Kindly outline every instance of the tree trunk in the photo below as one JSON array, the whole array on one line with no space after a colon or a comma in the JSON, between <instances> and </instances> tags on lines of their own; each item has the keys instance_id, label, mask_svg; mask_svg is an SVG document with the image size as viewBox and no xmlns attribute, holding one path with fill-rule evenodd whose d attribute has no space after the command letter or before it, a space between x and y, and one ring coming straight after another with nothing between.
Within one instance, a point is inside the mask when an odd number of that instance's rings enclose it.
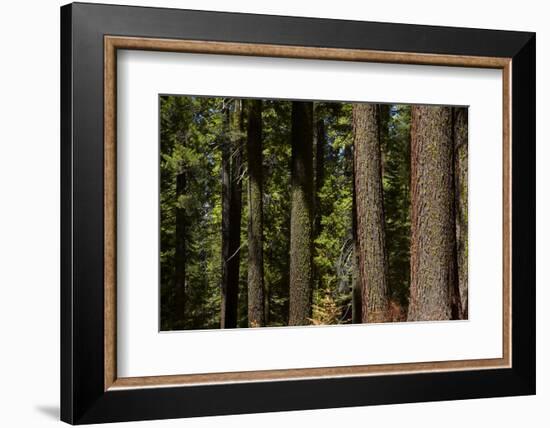
<instances>
[{"instance_id":1,"label":"tree trunk","mask_svg":"<svg viewBox=\"0 0 550 428\"><path fill-rule=\"evenodd\" d=\"M411 112L411 212L411 282L408 321L447 320L452 318L452 307L456 273L455 258L456 254L455 241L453 151L452 126L452 109L447 107L425 106L413 106Z\"/></svg>"},{"instance_id":2,"label":"tree trunk","mask_svg":"<svg viewBox=\"0 0 550 428\"><path fill-rule=\"evenodd\" d=\"M262 109L262 100L250 100L248 104L248 123L247 142L249 183L248 188L248 203L249 207L248 222L248 326L253 327L265 326L264 293L263 235L263 188L262 155L262 123L261 119Z\"/></svg>"},{"instance_id":3,"label":"tree trunk","mask_svg":"<svg viewBox=\"0 0 550 428\"><path fill-rule=\"evenodd\" d=\"M186 218L184 208L180 206L180 196L184 195L186 191L186 178L184 172L180 172L176 177L176 228L175 237L176 241L175 254L175 274L174 278L175 290L175 308L176 321L175 325L176 329L183 329L185 326L185 315L186 293L185 287L186 263Z\"/></svg>"},{"instance_id":4,"label":"tree trunk","mask_svg":"<svg viewBox=\"0 0 550 428\"><path fill-rule=\"evenodd\" d=\"M389 302L387 276L387 262L383 197L381 155L379 132L379 109L377 105L361 104L353 104L354 146L354 168L355 178L357 245L359 252L359 265L363 304L362 309L362 322L384 322L388 320L388 308Z\"/></svg>"},{"instance_id":5,"label":"tree trunk","mask_svg":"<svg viewBox=\"0 0 550 428\"><path fill-rule=\"evenodd\" d=\"M222 295L221 328L236 328L237 320L240 256L240 231L242 200L242 187L240 179L242 156L242 139L241 135L243 123L241 101L234 101L235 105L232 115L228 106L226 106L224 121L224 141L222 149ZM233 139L231 135L238 135Z\"/></svg>"},{"instance_id":6,"label":"tree trunk","mask_svg":"<svg viewBox=\"0 0 550 428\"><path fill-rule=\"evenodd\" d=\"M456 234L458 284L458 288L460 300L460 306L459 319L468 319L468 212L468 112L467 108L453 108L454 118L454 151L455 187L455 212Z\"/></svg>"},{"instance_id":7,"label":"tree trunk","mask_svg":"<svg viewBox=\"0 0 550 428\"><path fill-rule=\"evenodd\" d=\"M291 192L290 273L289 325L293 326L310 324L311 315L312 286L313 278L312 248L313 230L313 146L313 121L312 117L313 107L311 102L292 102L292 129L291 133L292 147Z\"/></svg>"}]
</instances>

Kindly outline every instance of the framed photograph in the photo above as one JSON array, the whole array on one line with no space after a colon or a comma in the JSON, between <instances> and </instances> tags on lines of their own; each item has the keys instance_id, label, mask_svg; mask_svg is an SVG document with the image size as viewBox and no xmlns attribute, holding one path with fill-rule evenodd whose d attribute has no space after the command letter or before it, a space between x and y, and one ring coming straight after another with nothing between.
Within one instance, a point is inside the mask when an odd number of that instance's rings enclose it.
<instances>
[{"instance_id":1,"label":"framed photograph","mask_svg":"<svg viewBox=\"0 0 550 428\"><path fill-rule=\"evenodd\" d=\"M77 424L535 394L535 37L533 33L75 3L61 7L61 250L61 420Z\"/></svg>"}]
</instances>

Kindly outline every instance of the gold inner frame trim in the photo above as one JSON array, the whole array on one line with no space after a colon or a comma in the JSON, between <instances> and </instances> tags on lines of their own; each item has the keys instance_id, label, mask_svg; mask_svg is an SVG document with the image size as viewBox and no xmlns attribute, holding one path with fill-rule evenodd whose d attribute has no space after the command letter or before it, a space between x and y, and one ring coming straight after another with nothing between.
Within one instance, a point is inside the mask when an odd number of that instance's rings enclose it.
<instances>
[{"instance_id":1,"label":"gold inner frame trim","mask_svg":"<svg viewBox=\"0 0 550 428\"><path fill-rule=\"evenodd\" d=\"M105 36L104 41L104 390L118 389L228 383L319 378L355 377L359 376L507 368L511 367L511 276L512 272L511 259L511 195L512 175L511 152L511 58L506 58L412 53L261 44ZM216 373L118 378L116 363L116 270L116 190L117 186L116 153L116 88L117 80L116 65L118 49L271 57L407 64L501 69L503 84L503 291L503 343L502 358L449 361L293 369Z\"/></svg>"}]
</instances>

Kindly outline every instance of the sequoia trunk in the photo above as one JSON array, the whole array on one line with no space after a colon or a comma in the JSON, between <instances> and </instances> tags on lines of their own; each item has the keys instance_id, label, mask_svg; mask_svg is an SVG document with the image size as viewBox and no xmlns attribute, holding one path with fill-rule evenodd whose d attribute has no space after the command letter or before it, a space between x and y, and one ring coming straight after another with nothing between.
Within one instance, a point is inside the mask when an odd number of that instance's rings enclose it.
<instances>
[{"instance_id":1,"label":"sequoia trunk","mask_svg":"<svg viewBox=\"0 0 550 428\"><path fill-rule=\"evenodd\" d=\"M388 273L385 234L385 228L382 181L382 167L379 128L379 109L377 105L363 104L353 104L354 155L354 167L357 245L359 260L359 273L362 289L362 322L382 322L387 321L389 300L388 294L387 271Z\"/></svg>"},{"instance_id":2,"label":"sequoia trunk","mask_svg":"<svg viewBox=\"0 0 550 428\"><path fill-rule=\"evenodd\" d=\"M425 106L413 106L411 112L411 281L408 320L447 320L452 318L452 307L456 273L455 254L456 256L455 237L453 151L452 124L452 109L447 107Z\"/></svg>"},{"instance_id":3,"label":"sequoia trunk","mask_svg":"<svg viewBox=\"0 0 550 428\"><path fill-rule=\"evenodd\" d=\"M291 189L290 261L290 290L289 313L289 325L302 325L309 324L311 315L312 285L313 279L312 251L313 225L313 135L312 102L292 102L292 128L291 132L292 148Z\"/></svg>"},{"instance_id":4,"label":"sequoia trunk","mask_svg":"<svg viewBox=\"0 0 550 428\"><path fill-rule=\"evenodd\" d=\"M263 234L263 187L262 158L262 124L261 120L262 108L262 100L250 100L248 104L247 155L248 153L248 204L249 208L248 221L248 323L250 327L257 327L265 325L264 294Z\"/></svg>"}]
</instances>

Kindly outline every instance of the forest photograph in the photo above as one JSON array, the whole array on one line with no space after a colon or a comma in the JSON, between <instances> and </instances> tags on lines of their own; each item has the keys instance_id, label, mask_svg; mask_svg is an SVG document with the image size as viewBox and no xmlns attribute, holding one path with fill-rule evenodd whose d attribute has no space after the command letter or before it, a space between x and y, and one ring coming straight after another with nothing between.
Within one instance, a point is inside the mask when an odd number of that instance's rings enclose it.
<instances>
[{"instance_id":1,"label":"forest photograph","mask_svg":"<svg viewBox=\"0 0 550 428\"><path fill-rule=\"evenodd\" d=\"M160 173L160 331L265 327L318 326L369 323L457 320L468 320L468 107L460 106L386 104L171 95L159 95Z\"/></svg>"}]
</instances>

